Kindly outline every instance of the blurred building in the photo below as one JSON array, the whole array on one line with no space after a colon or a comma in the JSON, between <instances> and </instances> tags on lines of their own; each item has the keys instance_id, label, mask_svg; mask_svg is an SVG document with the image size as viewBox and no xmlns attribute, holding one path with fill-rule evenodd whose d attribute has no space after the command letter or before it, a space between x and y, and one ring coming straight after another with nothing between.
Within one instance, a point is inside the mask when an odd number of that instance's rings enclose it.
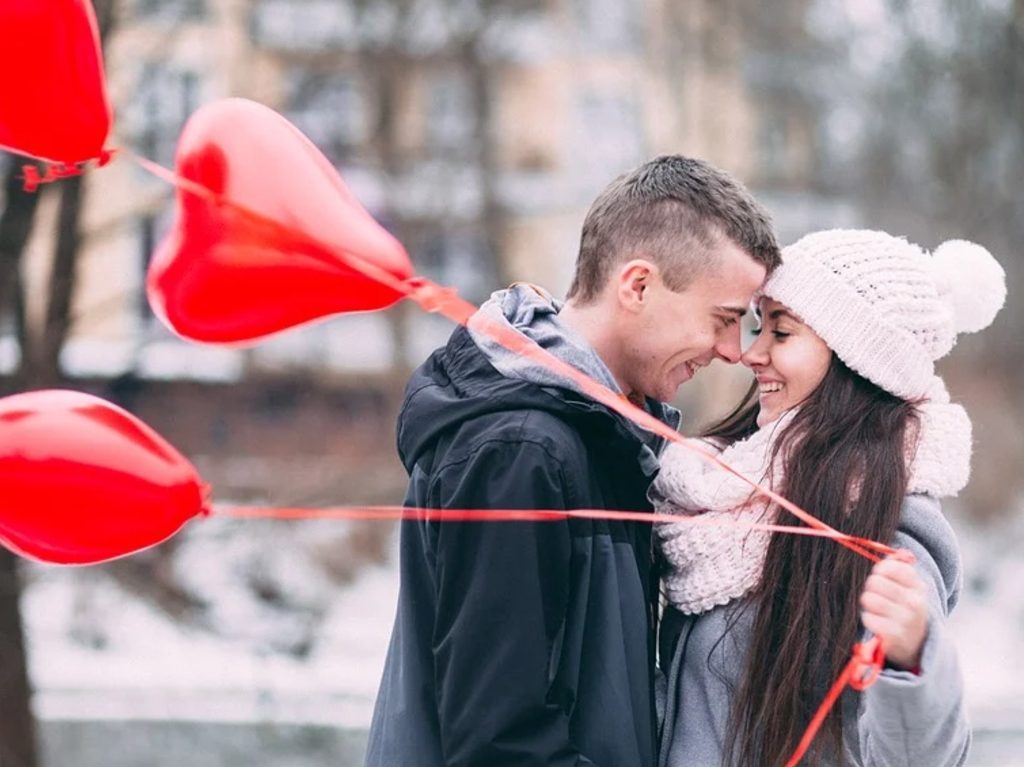
<instances>
[{"instance_id":1,"label":"blurred building","mask_svg":"<svg viewBox=\"0 0 1024 767\"><path fill-rule=\"evenodd\" d=\"M805 82L815 54L805 31L806 0L786 0L764 19L736 0L651 0L639 7L625 0L486 0L458 4L441 0L124 0L107 50L107 68L117 115L114 142L171 167L177 138L187 117L204 102L233 95L255 99L287 115L320 147L371 212L406 244L419 271L477 301L512 278L538 282L560 295L569 285L582 218L595 195L616 174L656 154L678 152L699 156L733 172L767 200L785 238L812 226L827 199L820 194L818 94ZM301 371L322 374L385 373L418 363L451 330L448 324L408 307L377 314L340 317L286 333L246 350L197 346L175 339L150 313L142 290L148 258L174 215L170 188L126 160L90 174L74 325L61 362L71 375L236 380L253 371ZM56 211L44 205L29 252L30 280L45 281Z\"/></svg>"}]
</instances>

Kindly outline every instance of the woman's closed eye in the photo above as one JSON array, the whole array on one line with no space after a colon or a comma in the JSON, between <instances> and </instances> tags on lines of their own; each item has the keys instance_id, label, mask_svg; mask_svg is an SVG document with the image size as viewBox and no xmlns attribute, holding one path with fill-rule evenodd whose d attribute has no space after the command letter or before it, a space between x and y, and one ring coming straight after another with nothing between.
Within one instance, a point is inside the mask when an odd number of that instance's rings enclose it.
<instances>
[{"instance_id":1,"label":"woman's closed eye","mask_svg":"<svg viewBox=\"0 0 1024 767\"><path fill-rule=\"evenodd\" d=\"M780 341L790 336L790 332L775 329L770 331L774 337ZM764 329L763 327L752 328L750 332L755 338L761 335Z\"/></svg>"}]
</instances>

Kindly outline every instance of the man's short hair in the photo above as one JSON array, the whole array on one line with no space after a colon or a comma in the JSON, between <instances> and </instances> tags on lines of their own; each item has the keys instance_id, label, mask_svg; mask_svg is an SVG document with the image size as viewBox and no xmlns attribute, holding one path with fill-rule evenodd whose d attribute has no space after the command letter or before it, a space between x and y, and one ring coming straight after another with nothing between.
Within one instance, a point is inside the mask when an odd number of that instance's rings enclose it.
<instances>
[{"instance_id":1,"label":"man's short hair","mask_svg":"<svg viewBox=\"0 0 1024 767\"><path fill-rule=\"evenodd\" d=\"M677 155L666 155L654 159L616 179L600 195L591 207L584 222L575 275L567 297L582 303L593 301L604 287L614 267L632 258L648 258L660 267L665 284L673 291L683 291L700 272L716 267L712 249L724 236L770 272L780 263L780 253L769 214L736 179L702 161Z\"/></svg>"}]
</instances>

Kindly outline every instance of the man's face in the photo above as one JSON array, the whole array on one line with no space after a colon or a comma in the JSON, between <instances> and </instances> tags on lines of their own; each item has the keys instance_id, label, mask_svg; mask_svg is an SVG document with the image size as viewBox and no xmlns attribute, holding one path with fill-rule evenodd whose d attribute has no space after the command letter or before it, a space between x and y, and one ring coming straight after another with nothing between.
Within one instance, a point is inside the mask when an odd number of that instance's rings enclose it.
<instances>
[{"instance_id":1,"label":"man's face","mask_svg":"<svg viewBox=\"0 0 1024 767\"><path fill-rule=\"evenodd\" d=\"M746 313L754 294L766 276L766 269L734 244L724 238L712 249L718 265L697 276L682 292L671 291L655 268L644 288L643 298L635 309L635 321L625 342L625 376L632 391L660 401L671 401L680 386L717 357L731 363L739 362L741 354L740 318Z\"/></svg>"}]
</instances>

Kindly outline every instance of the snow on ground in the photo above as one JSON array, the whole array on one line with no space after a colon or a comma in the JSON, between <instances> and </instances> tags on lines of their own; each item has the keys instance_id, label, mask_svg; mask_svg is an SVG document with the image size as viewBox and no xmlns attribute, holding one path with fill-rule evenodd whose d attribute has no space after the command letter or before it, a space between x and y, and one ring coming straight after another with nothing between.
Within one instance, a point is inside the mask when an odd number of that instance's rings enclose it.
<instances>
[{"instance_id":1,"label":"snow on ground","mask_svg":"<svg viewBox=\"0 0 1024 767\"><path fill-rule=\"evenodd\" d=\"M972 723L975 727L1024 733L1024 674L1020 670L1021 652L1024 648L1024 592L1020 589L1024 579L1024 514L1018 512L1012 520L996 529L980 530L953 519L961 544L966 575L964 593L950 621L960 654Z\"/></svg>"},{"instance_id":2,"label":"snow on ground","mask_svg":"<svg viewBox=\"0 0 1024 767\"><path fill-rule=\"evenodd\" d=\"M395 609L398 586L396 565L366 567L349 587L309 586L308 600L327 600L312 649L303 657L277 651L264 639L276 629L268 625L247 634L243 629L273 619L240 606L215 612L221 625L235 620L237 631L216 632L180 626L149 605L126 594L116 583L85 568L35 570L24 598L36 711L42 720L124 719L317 724L364 729L369 723ZM1024 737L1024 676L1019 671L1019 652L1024 646L1024 553L1024 518L997 530L982 531L958 523L967 574L964 595L950 625L961 652L972 722L977 729ZM182 560L195 566L197 557L216 557L215 542L225 533L210 526L206 539L200 533L182 553ZM208 574L207 597L220 592L236 604L240 598L230 583L231 567L226 565L219 574ZM103 624L105 639L95 647L81 633L83 609ZM314 576L283 556L272 566L291 573L291 579ZM284 619L280 631L292 630Z\"/></svg>"},{"instance_id":3,"label":"snow on ground","mask_svg":"<svg viewBox=\"0 0 1024 767\"><path fill-rule=\"evenodd\" d=\"M107 578L91 578L87 569L47 569L36 577L24 596L32 679L36 690L34 706L41 719L129 719L304 723L360 728L368 726L394 614L398 584L394 565L366 567L350 588L338 589L318 630L318 643L303 660L267 649L266 643L221 636L199 628L182 628L153 607L124 593L117 584ZM102 648L91 647L73 638L76 610L81 610L82 590L88 590L88 608L107 621ZM243 610L235 612L241 617L253 618Z\"/></svg>"}]
</instances>

